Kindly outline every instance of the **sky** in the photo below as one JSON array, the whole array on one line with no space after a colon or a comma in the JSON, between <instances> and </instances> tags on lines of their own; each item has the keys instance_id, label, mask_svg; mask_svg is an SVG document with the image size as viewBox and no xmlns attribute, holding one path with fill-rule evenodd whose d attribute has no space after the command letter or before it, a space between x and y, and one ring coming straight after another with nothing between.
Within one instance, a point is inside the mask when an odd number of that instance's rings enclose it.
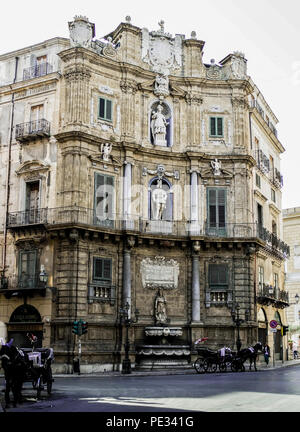
<instances>
[{"instance_id":1,"label":"sky","mask_svg":"<svg viewBox=\"0 0 300 432\"><path fill-rule=\"evenodd\" d=\"M69 38L68 23L76 15L85 15L95 24L97 40L101 38L116 28L129 15L133 25L141 28L145 27L150 31L159 30L158 21L165 20L165 31L172 34L184 34L187 39L194 30L198 39L205 41L204 54L204 62L208 64L213 57L217 62L233 51L243 51L248 61L248 73L260 90L279 121L277 127L279 139L286 151L281 157L281 172L284 178L284 186L282 190L282 208L300 207L300 190L298 173L300 169L300 137L297 133L300 122L300 27L299 23L300 9L300 0L184 0L116 0L112 2L100 0L52 0L48 2L37 0L16 0L12 2L3 0L0 10L0 55L15 50L58 36Z\"/></svg>"}]
</instances>

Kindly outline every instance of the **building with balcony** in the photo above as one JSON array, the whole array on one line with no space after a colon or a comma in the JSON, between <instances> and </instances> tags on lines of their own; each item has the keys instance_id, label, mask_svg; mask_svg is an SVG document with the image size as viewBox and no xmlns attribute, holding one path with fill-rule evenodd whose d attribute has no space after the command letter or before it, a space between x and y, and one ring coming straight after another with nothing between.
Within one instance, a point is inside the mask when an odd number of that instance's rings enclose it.
<instances>
[{"instance_id":1,"label":"building with balcony","mask_svg":"<svg viewBox=\"0 0 300 432\"><path fill-rule=\"evenodd\" d=\"M121 311L128 303L131 316L137 308L140 318L129 328L130 357L135 367L186 365L195 359L194 340L206 336L212 349L229 346L235 349L236 329L231 314L238 305L243 322L240 332L243 345L247 346L260 340L276 346L277 357L285 354L286 340L278 330L276 342L268 330L268 322L276 317L279 329L286 322L285 311L288 301L284 288L284 261L289 253L289 246L282 241L281 184L273 182L280 172L280 154L285 151L272 127L278 121L247 73L247 60L241 52L232 53L219 62L203 63L203 42L192 32L191 37L166 33L162 20L157 31L134 27L129 17L102 40L96 40L94 24L81 15L69 23L70 39L55 38L37 45L0 56L1 71L8 71L0 86L1 145L1 182L6 185L0 193L2 206L0 239L1 257L0 319L5 337L16 336L23 345L29 326L39 332L41 345L54 347L57 371L70 371L77 353L77 340L72 331L73 320L82 318L88 322L88 332L82 336L82 370L119 370L124 354L124 330L121 324ZM168 350L154 339L159 333L169 337Z\"/></svg>"},{"instance_id":2,"label":"building with balcony","mask_svg":"<svg viewBox=\"0 0 300 432\"><path fill-rule=\"evenodd\" d=\"M290 342L289 344L291 349L290 353L292 357L292 350L297 349L300 353L300 305L299 301L300 293L300 207L283 209L283 227L284 239L290 246L290 254L289 258L286 262L286 273L285 288L288 293L290 300L290 305L287 311L287 320L289 328L288 336Z\"/></svg>"}]
</instances>

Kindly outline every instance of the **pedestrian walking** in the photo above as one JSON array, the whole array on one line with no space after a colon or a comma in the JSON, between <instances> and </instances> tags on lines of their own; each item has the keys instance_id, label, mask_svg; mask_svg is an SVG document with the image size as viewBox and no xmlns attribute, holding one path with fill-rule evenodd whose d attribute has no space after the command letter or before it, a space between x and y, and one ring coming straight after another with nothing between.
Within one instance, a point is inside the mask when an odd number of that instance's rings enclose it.
<instances>
[{"instance_id":1,"label":"pedestrian walking","mask_svg":"<svg viewBox=\"0 0 300 432\"><path fill-rule=\"evenodd\" d=\"M294 342L293 345L293 355L294 359L298 359L298 349L297 349L298 347L296 342Z\"/></svg>"},{"instance_id":2,"label":"pedestrian walking","mask_svg":"<svg viewBox=\"0 0 300 432\"><path fill-rule=\"evenodd\" d=\"M270 354L270 348L268 344L266 343L265 343L263 348L264 358L267 365L269 364L269 358L271 357Z\"/></svg>"}]
</instances>

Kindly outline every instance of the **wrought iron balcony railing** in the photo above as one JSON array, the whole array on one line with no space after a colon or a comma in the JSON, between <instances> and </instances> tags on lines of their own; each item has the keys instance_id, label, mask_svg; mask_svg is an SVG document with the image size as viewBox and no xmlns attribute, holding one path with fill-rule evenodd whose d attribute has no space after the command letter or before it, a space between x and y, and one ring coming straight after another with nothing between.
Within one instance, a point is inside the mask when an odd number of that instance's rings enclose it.
<instances>
[{"instance_id":1,"label":"wrought iron balcony railing","mask_svg":"<svg viewBox=\"0 0 300 432\"><path fill-rule=\"evenodd\" d=\"M45 296L46 288L46 283L41 281L39 273L32 274L28 274L24 273L18 276L9 276L6 278L6 284L1 288L0 293L2 291L7 298L14 296L34 295L35 293L40 295Z\"/></svg>"},{"instance_id":2,"label":"wrought iron balcony railing","mask_svg":"<svg viewBox=\"0 0 300 432\"><path fill-rule=\"evenodd\" d=\"M47 74L52 73L53 69L52 65L47 62L43 62L43 63L38 64L23 70L23 80L27 80L30 79L47 75Z\"/></svg>"},{"instance_id":3,"label":"wrought iron balcony railing","mask_svg":"<svg viewBox=\"0 0 300 432\"><path fill-rule=\"evenodd\" d=\"M41 120L37 120L24 123L16 125L16 131L15 136L16 140L21 141L29 140L29 139L47 136L50 136L50 122L44 119L39 119Z\"/></svg>"},{"instance_id":4,"label":"wrought iron balcony railing","mask_svg":"<svg viewBox=\"0 0 300 432\"><path fill-rule=\"evenodd\" d=\"M8 219L8 228L14 228L37 224L41 224L51 226L77 224L98 227L109 230L120 231L132 231L144 234L158 234L183 237L190 236L199 236L212 238L243 239L254 239L258 238L265 242L267 247L273 250L276 250L289 257L290 250L288 245L266 229L258 224L254 223L230 223L210 225L206 223L200 223L197 221L176 221L154 220L144 219L135 215L128 215L126 219L123 215L114 214L103 216L97 215L94 210L81 207L63 207L51 209L39 209L20 212L10 213Z\"/></svg>"},{"instance_id":5,"label":"wrought iron balcony railing","mask_svg":"<svg viewBox=\"0 0 300 432\"><path fill-rule=\"evenodd\" d=\"M251 103L251 107L254 108L256 108L258 112L262 118L269 127L276 137L278 137L278 133L277 130L273 124L267 117L263 109L259 103L255 100L254 99Z\"/></svg>"},{"instance_id":6,"label":"wrought iron balcony railing","mask_svg":"<svg viewBox=\"0 0 300 432\"><path fill-rule=\"evenodd\" d=\"M277 307L282 308L289 306L289 297L288 292L281 290L277 287L275 287L271 285L264 284L260 284L258 289L257 296L257 300L259 304L268 305L273 305Z\"/></svg>"}]
</instances>

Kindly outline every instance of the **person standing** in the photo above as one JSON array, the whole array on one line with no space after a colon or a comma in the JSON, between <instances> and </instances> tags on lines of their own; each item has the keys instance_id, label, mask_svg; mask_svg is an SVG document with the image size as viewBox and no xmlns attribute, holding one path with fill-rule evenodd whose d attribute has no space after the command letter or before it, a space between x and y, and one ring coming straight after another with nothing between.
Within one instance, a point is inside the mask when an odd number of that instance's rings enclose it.
<instances>
[{"instance_id":1,"label":"person standing","mask_svg":"<svg viewBox=\"0 0 300 432\"><path fill-rule=\"evenodd\" d=\"M269 364L270 352L270 348L268 344L266 343L265 343L263 348L264 358L267 365Z\"/></svg>"}]
</instances>

